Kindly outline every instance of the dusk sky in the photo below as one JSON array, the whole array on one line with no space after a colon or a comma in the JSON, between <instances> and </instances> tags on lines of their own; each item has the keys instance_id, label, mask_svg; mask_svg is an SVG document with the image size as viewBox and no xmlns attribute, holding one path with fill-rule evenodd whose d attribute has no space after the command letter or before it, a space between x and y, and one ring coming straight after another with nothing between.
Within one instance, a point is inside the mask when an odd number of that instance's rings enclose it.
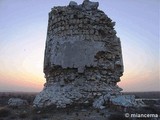
<instances>
[{"instance_id":1,"label":"dusk sky","mask_svg":"<svg viewBox=\"0 0 160 120\"><path fill-rule=\"evenodd\" d=\"M38 92L42 90L45 82L43 71L43 65L45 44L47 31L48 19L48 14L53 6L63 6L69 4L70 0L0 0L0 92L9 91L23 91ZM159 72L160 64L160 22L160 0L99 0L99 4L100 4L99 9L103 10L112 20L116 22L115 28L117 32L117 36L121 39L122 50L124 66L124 74L121 80L118 84L124 91L160 91L160 70ZM84 1L82 0L73 0L80 4ZM98 0L91 0L94 1L98 1Z\"/></svg>"}]
</instances>

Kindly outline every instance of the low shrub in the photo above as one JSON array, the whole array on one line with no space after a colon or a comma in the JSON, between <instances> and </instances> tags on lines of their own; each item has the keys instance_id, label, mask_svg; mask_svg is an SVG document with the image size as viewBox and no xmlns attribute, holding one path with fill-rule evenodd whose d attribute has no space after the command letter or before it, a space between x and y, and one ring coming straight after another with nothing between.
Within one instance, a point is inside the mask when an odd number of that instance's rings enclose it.
<instances>
[{"instance_id":1,"label":"low shrub","mask_svg":"<svg viewBox=\"0 0 160 120\"><path fill-rule=\"evenodd\" d=\"M0 108L0 117L8 117L11 113L12 112L8 109L9 108L4 107Z\"/></svg>"}]
</instances>

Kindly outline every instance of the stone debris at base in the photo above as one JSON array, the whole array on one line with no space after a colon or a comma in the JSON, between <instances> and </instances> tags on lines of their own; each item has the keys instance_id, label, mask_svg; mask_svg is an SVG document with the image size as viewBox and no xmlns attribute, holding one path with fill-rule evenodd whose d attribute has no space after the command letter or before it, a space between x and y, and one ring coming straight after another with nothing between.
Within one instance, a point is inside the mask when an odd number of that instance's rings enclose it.
<instances>
[{"instance_id":1,"label":"stone debris at base","mask_svg":"<svg viewBox=\"0 0 160 120\"><path fill-rule=\"evenodd\" d=\"M19 98L10 98L8 101L8 105L12 107L20 107L29 105L27 101L28 100L24 100Z\"/></svg>"},{"instance_id":2,"label":"stone debris at base","mask_svg":"<svg viewBox=\"0 0 160 120\"><path fill-rule=\"evenodd\" d=\"M92 2L88 0L84 0L82 4L78 5L75 1L71 1L68 6L62 6L54 7L49 14L48 26L46 42L44 60L44 71L46 82L44 88L36 97L34 101L34 105L38 107L45 107L53 105L57 107L64 108L69 105L91 103L93 104L93 107L102 109L106 107L104 105L111 102L116 105L129 106L134 106L136 103L132 96L125 96L121 94L122 89L117 86L117 82L119 82L120 78L123 74L123 62L122 57L121 44L120 39L116 36L116 32L114 28L115 24L104 12L98 9L99 3L97 2Z\"/></svg>"}]
</instances>

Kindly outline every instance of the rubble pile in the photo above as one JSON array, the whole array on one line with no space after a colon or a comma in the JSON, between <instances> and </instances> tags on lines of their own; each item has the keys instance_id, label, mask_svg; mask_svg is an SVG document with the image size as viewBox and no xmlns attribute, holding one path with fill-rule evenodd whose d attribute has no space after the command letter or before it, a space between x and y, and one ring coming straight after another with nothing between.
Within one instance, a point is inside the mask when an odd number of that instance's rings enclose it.
<instances>
[{"instance_id":1,"label":"rubble pile","mask_svg":"<svg viewBox=\"0 0 160 120\"><path fill-rule=\"evenodd\" d=\"M28 100L24 100L19 98L10 98L8 101L8 105L12 107L20 107L29 105L30 104L26 101Z\"/></svg>"}]
</instances>

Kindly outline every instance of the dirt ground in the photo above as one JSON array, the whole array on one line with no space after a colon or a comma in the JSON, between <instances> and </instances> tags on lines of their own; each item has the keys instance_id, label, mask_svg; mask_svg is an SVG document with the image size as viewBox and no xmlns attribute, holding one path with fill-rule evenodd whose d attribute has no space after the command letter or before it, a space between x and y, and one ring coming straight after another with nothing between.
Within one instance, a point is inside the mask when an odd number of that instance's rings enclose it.
<instances>
[{"instance_id":1,"label":"dirt ground","mask_svg":"<svg viewBox=\"0 0 160 120\"><path fill-rule=\"evenodd\" d=\"M36 94L37 93L0 93L0 120L160 120L159 118L137 118L125 117L126 113L130 113L128 114L134 113L145 114L143 113L152 114L160 114L160 99L157 101L156 102L151 100L150 102L146 101L147 106L139 108L131 108L125 109L120 107L114 106L107 106L107 108L101 110L95 109L90 105L85 106L81 105L77 105L63 109L59 109L52 107L44 109L37 109L33 107L32 103ZM28 101L29 103L29 105L28 106L20 107L21 108L15 107L9 107L7 104L8 99L12 97L16 97L24 99ZM142 96L138 96L137 98L143 98L142 95L142 93L140 94L141 93L137 94ZM153 99L159 99L158 98L158 96L155 98L155 93ZM146 95L145 93L145 97L147 100L147 93ZM151 99L150 95L148 93L149 98L148 99Z\"/></svg>"}]
</instances>

